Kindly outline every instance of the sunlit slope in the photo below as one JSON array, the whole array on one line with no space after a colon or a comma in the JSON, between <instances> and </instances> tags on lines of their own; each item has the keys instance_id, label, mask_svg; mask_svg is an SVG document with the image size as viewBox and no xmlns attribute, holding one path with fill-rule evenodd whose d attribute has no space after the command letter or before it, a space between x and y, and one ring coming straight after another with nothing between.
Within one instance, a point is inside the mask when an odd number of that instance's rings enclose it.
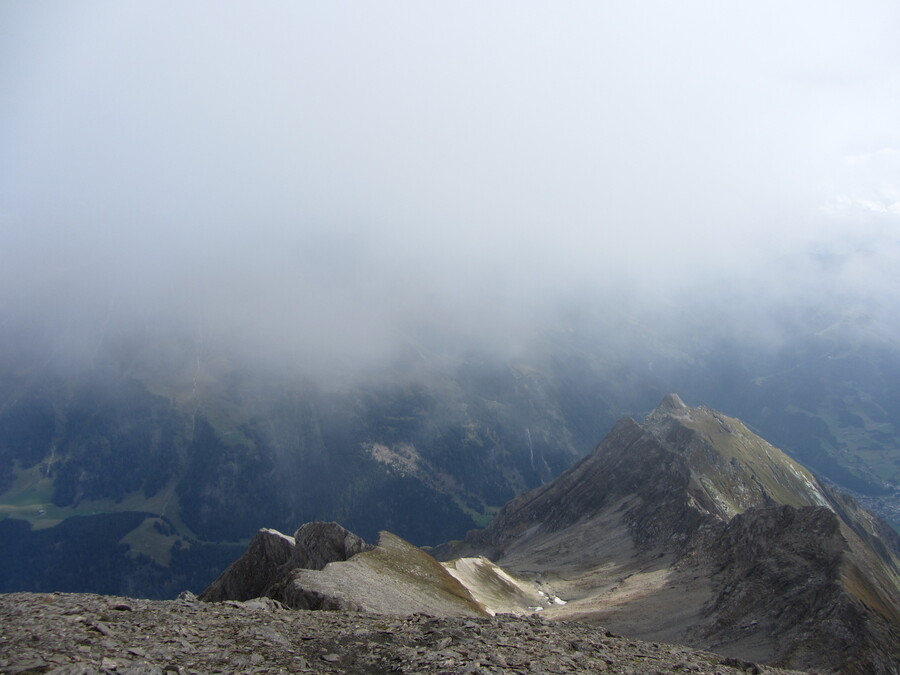
<instances>
[{"instance_id":1,"label":"sunlit slope","mask_svg":"<svg viewBox=\"0 0 900 675\"><path fill-rule=\"evenodd\" d=\"M667 448L685 457L691 469L691 476L722 511L721 515L728 518L750 508L780 504L793 506L828 505L828 501L816 478L804 467L774 446L750 431L739 419L726 416L710 408L686 406L677 395L670 395L642 424Z\"/></svg>"},{"instance_id":2,"label":"sunlit slope","mask_svg":"<svg viewBox=\"0 0 900 675\"><path fill-rule=\"evenodd\" d=\"M562 603L561 599L551 597L545 592L541 591L535 582L516 577L486 558L481 556L455 559L443 563L448 572L461 582L478 602L491 614L503 613L522 614L530 613L548 604Z\"/></svg>"},{"instance_id":3,"label":"sunlit slope","mask_svg":"<svg viewBox=\"0 0 900 675\"><path fill-rule=\"evenodd\" d=\"M393 534L385 531L380 533L377 544L373 549L356 554L347 560L328 563L322 570L299 568L292 571L286 579L275 584L269 593L291 607L302 609L349 609L386 614L409 614L420 612L444 616L487 616L487 610L477 602L463 584L427 553Z\"/></svg>"}]
</instances>

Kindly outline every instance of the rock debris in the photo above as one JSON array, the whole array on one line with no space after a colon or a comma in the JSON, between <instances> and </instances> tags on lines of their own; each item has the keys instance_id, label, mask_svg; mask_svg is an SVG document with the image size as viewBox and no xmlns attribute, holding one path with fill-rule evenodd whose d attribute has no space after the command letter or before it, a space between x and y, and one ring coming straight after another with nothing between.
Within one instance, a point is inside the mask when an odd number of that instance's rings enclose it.
<instances>
[{"instance_id":1,"label":"rock debris","mask_svg":"<svg viewBox=\"0 0 900 675\"><path fill-rule=\"evenodd\" d=\"M603 628L572 622L552 622L537 616L498 615L492 618L442 618L421 614L401 616L351 612L288 610L269 599L216 603L199 602L188 592L175 601L157 601L86 594L13 594L0 595L0 673L51 673L58 675L109 673L137 675L184 675L196 673L359 673L375 675L394 673L468 673L477 674L584 673L730 675L791 673L688 648L617 637Z\"/></svg>"}]
</instances>

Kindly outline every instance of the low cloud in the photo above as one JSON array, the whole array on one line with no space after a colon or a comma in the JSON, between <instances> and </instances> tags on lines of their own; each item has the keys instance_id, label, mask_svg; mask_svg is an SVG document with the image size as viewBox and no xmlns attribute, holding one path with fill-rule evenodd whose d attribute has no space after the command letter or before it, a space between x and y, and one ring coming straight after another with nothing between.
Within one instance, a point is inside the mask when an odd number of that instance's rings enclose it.
<instances>
[{"instance_id":1,"label":"low cloud","mask_svg":"<svg viewBox=\"0 0 900 675\"><path fill-rule=\"evenodd\" d=\"M134 327L172 327L326 369L377 365L421 348L515 350L574 310L589 316L626 315L665 334L723 333L774 341L791 307L819 306L837 314L862 308L890 322L897 308L900 77L893 4L759 3L745 9L702 3L613 8L584 2L559 7L527 2L430 7L412 3L318 5L313 3L198 3L168 8L100 2L68 7L17 5L1 9L0 85L5 101L0 119L0 313L43 323L51 330L93 335L110 320Z\"/></svg>"}]
</instances>

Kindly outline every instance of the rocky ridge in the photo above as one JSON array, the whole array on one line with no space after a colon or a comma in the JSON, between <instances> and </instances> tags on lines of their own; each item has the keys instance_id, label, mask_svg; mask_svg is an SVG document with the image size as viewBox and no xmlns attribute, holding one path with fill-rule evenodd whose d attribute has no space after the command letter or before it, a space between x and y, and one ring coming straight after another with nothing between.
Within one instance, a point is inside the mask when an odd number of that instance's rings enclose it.
<instances>
[{"instance_id":1,"label":"rocky ridge","mask_svg":"<svg viewBox=\"0 0 900 675\"><path fill-rule=\"evenodd\" d=\"M150 675L228 672L261 673L478 673L482 674L579 673L738 675L752 674L787 675L792 672L683 647L620 637L603 628L575 622L551 622L537 616L519 617L505 615L489 618L378 615L370 613L287 610L272 600L212 603L199 602L188 594L176 601L156 601L99 595L14 593L0 596L0 673L51 673L55 675L106 673Z\"/></svg>"},{"instance_id":2,"label":"rocky ridge","mask_svg":"<svg viewBox=\"0 0 900 675\"><path fill-rule=\"evenodd\" d=\"M485 555L520 577L538 579L568 603L545 611L549 617L597 622L636 637L689 644L756 661L831 672L896 674L900 667L900 536L848 498L820 484L810 472L752 432L738 420L704 407L687 407L677 395L669 395L643 423L623 418L593 452L554 481L511 500L485 530L471 533L465 541L437 548L435 554L445 560L460 555Z\"/></svg>"},{"instance_id":3,"label":"rocky ridge","mask_svg":"<svg viewBox=\"0 0 900 675\"><path fill-rule=\"evenodd\" d=\"M268 590L295 569L323 570L329 563L344 561L359 553L373 549L361 538L335 523L310 522L303 525L290 537L270 528L262 528L253 538L244 554L229 566L200 596L204 601L247 600L266 595Z\"/></svg>"}]
</instances>

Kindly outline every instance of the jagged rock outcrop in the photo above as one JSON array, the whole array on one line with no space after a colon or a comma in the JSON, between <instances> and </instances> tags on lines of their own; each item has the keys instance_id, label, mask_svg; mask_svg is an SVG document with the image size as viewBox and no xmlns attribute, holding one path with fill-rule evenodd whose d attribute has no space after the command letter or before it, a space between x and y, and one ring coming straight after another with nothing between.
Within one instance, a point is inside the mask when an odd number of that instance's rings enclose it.
<instances>
[{"instance_id":1,"label":"jagged rock outcrop","mask_svg":"<svg viewBox=\"0 0 900 675\"><path fill-rule=\"evenodd\" d=\"M707 559L693 569L711 569L715 595L707 607L707 618L695 631L711 645L724 644L731 653L740 650L749 657L771 662L789 662L808 667L827 665L840 672L895 673L889 665L896 662L896 622L869 615L869 611L845 583L849 569L858 563L844 525L834 512L825 507L801 507L779 506L746 511L716 530L693 555L702 554ZM872 582L879 576L871 568L864 575Z\"/></svg>"},{"instance_id":2,"label":"jagged rock outcrop","mask_svg":"<svg viewBox=\"0 0 900 675\"><path fill-rule=\"evenodd\" d=\"M241 601L263 596L267 588L278 579L278 569L290 560L294 547L294 539L272 529L265 528L260 530L251 541L246 552L226 569L200 596L203 600L210 601L234 600Z\"/></svg>"},{"instance_id":3,"label":"jagged rock outcrop","mask_svg":"<svg viewBox=\"0 0 900 675\"><path fill-rule=\"evenodd\" d=\"M289 563L291 567L318 570L325 568L327 564L347 560L361 552L374 548L358 536L334 522L311 522L303 524L295 533L294 538L295 545Z\"/></svg>"},{"instance_id":4,"label":"jagged rock outcrop","mask_svg":"<svg viewBox=\"0 0 900 675\"><path fill-rule=\"evenodd\" d=\"M336 523L330 522L311 522L301 526L292 538L268 527L261 529L251 541L245 553L233 563L201 594L200 599L207 601L220 601L227 600L242 601L266 595L268 589L293 569L302 568L317 570L324 568L328 563L346 560L360 552L371 549L361 538Z\"/></svg>"},{"instance_id":5,"label":"jagged rock outcrop","mask_svg":"<svg viewBox=\"0 0 900 675\"><path fill-rule=\"evenodd\" d=\"M705 511L693 508L689 489L691 482L690 468L683 458L669 451L651 434L629 418L619 421L596 450L554 481L517 497L504 507L486 530L473 532L461 546L436 548L438 557L455 557L460 555L483 554L494 560L530 559L544 549L544 541L550 544L549 559L564 563L571 553L574 562L600 554L595 543L601 543L605 549L613 545L608 538L622 539L618 529L624 528L629 534L628 547L677 546L699 527ZM583 531L581 538L585 548L566 546L556 535L574 530ZM612 523L606 516L611 513L617 514Z\"/></svg>"},{"instance_id":6,"label":"jagged rock outcrop","mask_svg":"<svg viewBox=\"0 0 900 675\"><path fill-rule=\"evenodd\" d=\"M847 673L897 673L900 668L900 537L850 499L822 485L810 472L736 420L706 407L688 407L677 395L668 395L643 423L621 420L591 454L555 480L510 501L485 530L471 533L466 540L436 549L438 557L482 554L523 577L535 577L568 603L545 611L547 616L595 621L641 638L686 643L713 649L735 657L806 669Z\"/></svg>"}]
</instances>

